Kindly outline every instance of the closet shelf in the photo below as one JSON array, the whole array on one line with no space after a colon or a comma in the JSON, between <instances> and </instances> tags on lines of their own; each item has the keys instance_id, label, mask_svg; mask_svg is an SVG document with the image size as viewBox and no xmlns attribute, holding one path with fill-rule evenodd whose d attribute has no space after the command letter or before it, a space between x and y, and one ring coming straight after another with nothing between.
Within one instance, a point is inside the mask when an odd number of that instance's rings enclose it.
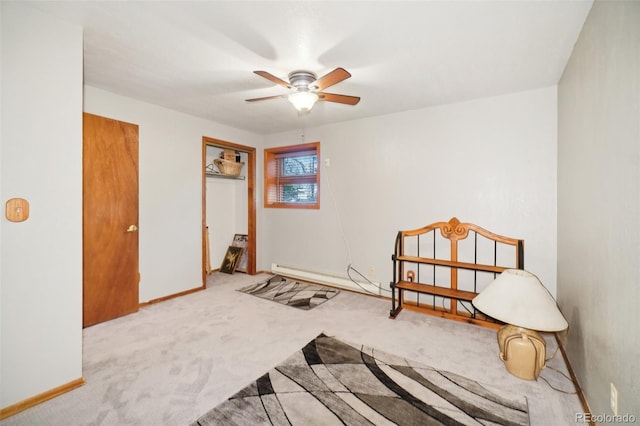
<instances>
[{"instance_id":1,"label":"closet shelf","mask_svg":"<svg viewBox=\"0 0 640 426\"><path fill-rule=\"evenodd\" d=\"M238 180L245 180L245 176L239 176L227 175L219 173L205 172L206 177L210 177L227 179Z\"/></svg>"}]
</instances>

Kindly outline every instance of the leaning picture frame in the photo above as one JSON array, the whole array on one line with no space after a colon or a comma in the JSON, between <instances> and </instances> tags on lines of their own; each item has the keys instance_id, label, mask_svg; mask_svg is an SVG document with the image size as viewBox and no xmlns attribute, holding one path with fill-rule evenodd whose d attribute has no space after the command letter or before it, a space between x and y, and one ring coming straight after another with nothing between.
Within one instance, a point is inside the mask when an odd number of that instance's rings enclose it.
<instances>
[{"instance_id":1,"label":"leaning picture frame","mask_svg":"<svg viewBox=\"0 0 640 426\"><path fill-rule=\"evenodd\" d=\"M221 266L220 271L224 273L233 274L238 266L240 259L244 250L245 249L241 247L229 246L226 253Z\"/></svg>"},{"instance_id":2,"label":"leaning picture frame","mask_svg":"<svg viewBox=\"0 0 640 426\"><path fill-rule=\"evenodd\" d=\"M248 243L248 234L235 234L233 241L232 246L238 247L242 247L244 249L242 253L238 264L236 270L240 272L247 272L247 265Z\"/></svg>"}]
</instances>

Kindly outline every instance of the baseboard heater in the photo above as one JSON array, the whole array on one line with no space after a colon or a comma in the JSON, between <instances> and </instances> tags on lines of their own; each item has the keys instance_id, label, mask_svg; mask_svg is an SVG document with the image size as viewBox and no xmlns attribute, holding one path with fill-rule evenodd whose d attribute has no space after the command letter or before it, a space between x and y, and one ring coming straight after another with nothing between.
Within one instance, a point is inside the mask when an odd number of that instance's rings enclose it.
<instances>
[{"instance_id":1,"label":"baseboard heater","mask_svg":"<svg viewBox=\"0 0 640 426\"><path fill-rule=\"evenodd\" d=\"M380 285L377 283L372 283L364 281L353 281L347 277L341 277L333 275L300 269L293 267L281 265L276 263L272 263L271 271L285 276L318 283L362 293L380 295Z\"/></svg>"}]
</instances>

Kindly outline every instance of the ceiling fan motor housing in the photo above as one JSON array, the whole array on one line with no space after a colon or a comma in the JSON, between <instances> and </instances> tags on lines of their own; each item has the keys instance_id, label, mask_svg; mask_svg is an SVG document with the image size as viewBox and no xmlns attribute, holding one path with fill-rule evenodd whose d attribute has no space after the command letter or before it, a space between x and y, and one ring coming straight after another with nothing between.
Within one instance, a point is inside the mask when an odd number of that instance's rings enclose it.
<instances>
[{"instance_id":1,"label":"ceiling fan motor housing","mask_svg":"<svg viewBox=\"0 0 640 426\"><path fill-rule=\"evenodd\" d=\"M289 73L288 77L291 85L299 91L307 91L314 88L310 85L317 80L317 75L313 72L302 70L297 70Z\"/></svg>"}]
</instances>

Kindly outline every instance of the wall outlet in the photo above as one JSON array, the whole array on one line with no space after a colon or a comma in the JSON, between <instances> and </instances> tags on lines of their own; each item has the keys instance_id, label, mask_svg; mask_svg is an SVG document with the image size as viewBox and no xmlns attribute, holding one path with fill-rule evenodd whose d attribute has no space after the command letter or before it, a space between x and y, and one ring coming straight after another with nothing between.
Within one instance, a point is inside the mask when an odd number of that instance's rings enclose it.
<instances>
[{"instance_id":1,"label":"wall outlet","mask_svg":"<svg viewBox=\"0 0 640 426\"><path fill-rule=\"evenodd\" d=\"M374 277L375 275L375 271L376 273L375 265L374 267L373 265L369 267L369 275L370 277Z\"/></svg>"},{"instance_id":2,"label":"wall outlet","mask_svg":"<svg viewBox=\"0 0 640 426\"><path fill-rule=\"evenodd\" d=\"M616 388L613 383L610 383L610 406L614 416L617 416L618 412L618 393Z\"/></svg>"}]
</instances>

